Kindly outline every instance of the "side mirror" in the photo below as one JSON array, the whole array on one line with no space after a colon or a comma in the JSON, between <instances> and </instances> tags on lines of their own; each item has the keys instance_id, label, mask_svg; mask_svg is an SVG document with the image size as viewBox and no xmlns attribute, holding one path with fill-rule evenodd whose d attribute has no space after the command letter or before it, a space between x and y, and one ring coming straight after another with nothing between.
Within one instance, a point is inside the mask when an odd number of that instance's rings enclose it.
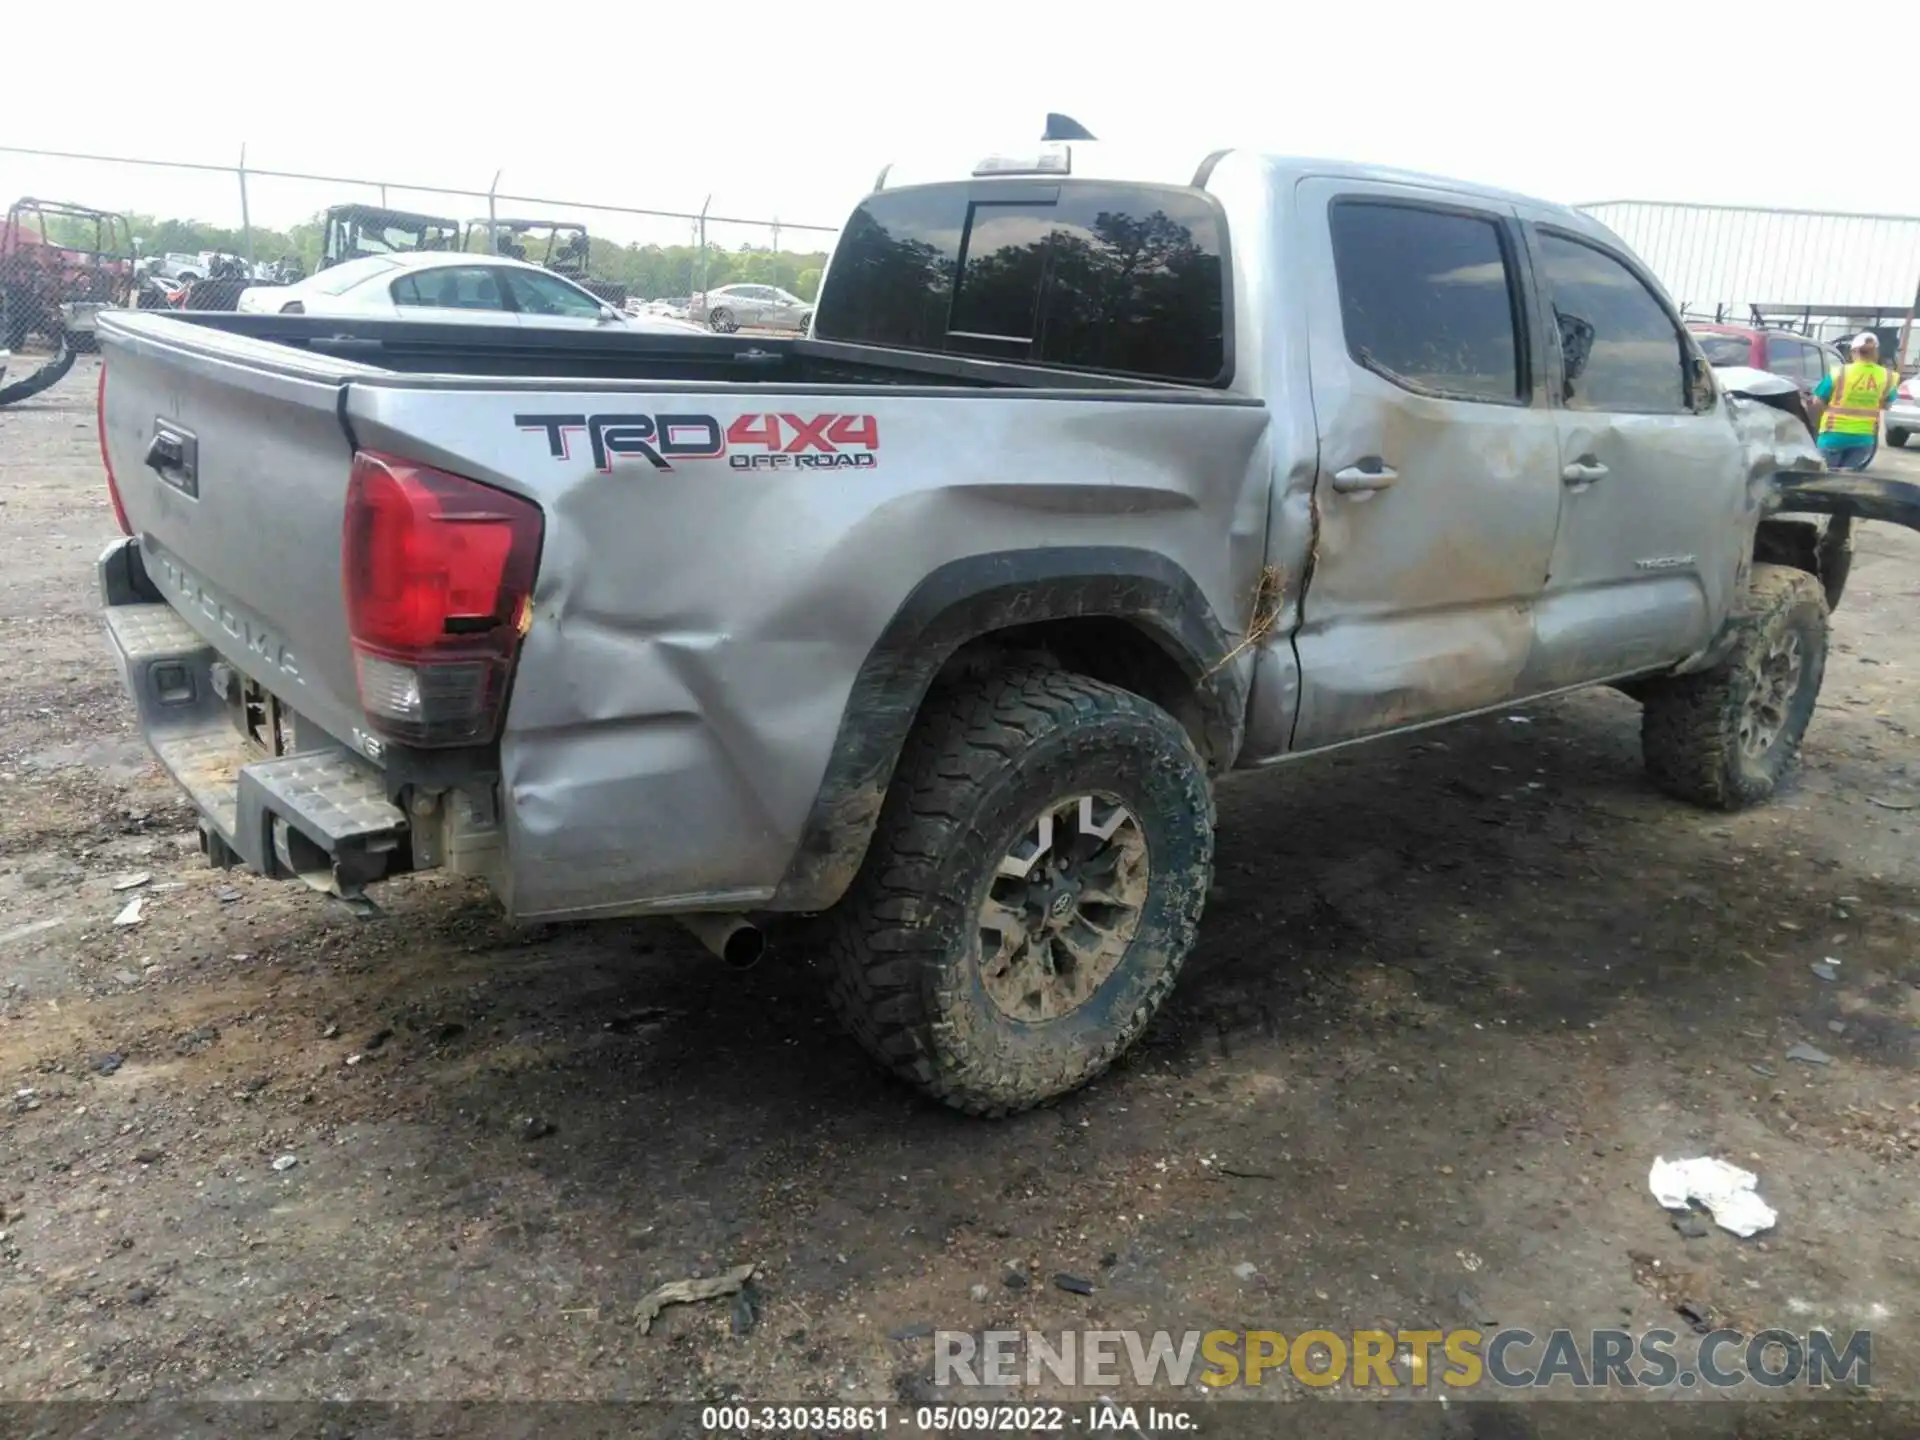
<instances>
[{"instance_id":1,"label":"side mirror","mask_svg":"<svg viewBox=\"0 0 1920 1440\"><path fill-rule=\"evenodd\" d=\"M1584 372L1590 356L1596 332L1592 324L1579 317L1556 312L1563 358L1563 387L1566 398L1571 399L1575 383Z\"/></svg>"},{"instance_id":2,"label":"side mirror","mask_svg":"<svg viewBox=\"0 0 1920 1440\"><path fill-rule=\"evenodd\" d=\"M603 302L599 308L599 318L602 323L616 321L619 317L618 312L609 304Z\"/></svg>"},{"instance_id":3,"label":"side mirror","mask_svg":"<svg viewBox=\"0 0 1920 1440\"><path fill-rule=\"evenodd\" d=\"M1696 413L1703 413L1712 409L1716 398L1717 388L1711 367L1703 357L1695 355L1689 357L1689 405Z\"/></svg>"}]
</instances>

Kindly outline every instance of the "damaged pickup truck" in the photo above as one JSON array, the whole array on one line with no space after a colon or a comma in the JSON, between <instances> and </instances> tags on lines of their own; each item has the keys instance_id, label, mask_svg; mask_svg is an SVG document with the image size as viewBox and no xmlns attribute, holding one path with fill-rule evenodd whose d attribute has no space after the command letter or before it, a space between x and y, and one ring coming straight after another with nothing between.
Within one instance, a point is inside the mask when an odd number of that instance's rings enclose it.
<instances>
[{"instance_id":1,"label":"damaged pickup truck","mask_svg":"<svg viewBox=\"0 0 1920 1440\"><path fill-rule=\"evenodd\" d=\"M893 166L847 220L808 337L789 340L601 334L293 316L107 313L99 433L123 538L100 561L108 631L152 748L197 804L210 859L343 891L430 866L483 877L516 919L677 914L729 962L751 963L771 917L809 914L833 1003L856 1039L895 1074L965 1112L1002 1115L1060 1096L1103 1070L1141 1034L1183 965L1210 886L1218 777L1579 688L1610 683L1639 699L1652 781L1680 799L1726 809L1764 801L1790 767L1820 690L1846 516L1920 525L1920 495L1893 482L1824 476L1802 421L1717 382L1658 284L1612 233L1574 211L1432 178L1240 153L1155 157L1079 140L916 171Z\"/></svg>"}]
</instances>

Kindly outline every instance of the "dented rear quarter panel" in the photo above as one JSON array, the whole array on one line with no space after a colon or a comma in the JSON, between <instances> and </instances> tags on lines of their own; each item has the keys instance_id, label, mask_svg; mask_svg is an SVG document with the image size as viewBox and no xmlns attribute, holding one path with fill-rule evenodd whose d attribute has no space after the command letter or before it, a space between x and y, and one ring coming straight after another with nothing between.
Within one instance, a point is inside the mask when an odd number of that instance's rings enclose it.
<instances>
[{"instance_id":1,"label":"dented rear quarter panel","mask_svg":"<svg viewBox=\"0 0 1920 1440\"><path fill-rule=\"evenodd\" d=\"M1223 632L1245 625L1263 558L1269 462L1265 408L1212 395L959 390L680 388L437 387L399 378L351 387L347 414L357 439L530 496L547 517L532 619L500 742L510 871L502 898L522 918L755 905L770 900L795 853L844 723L855 678L889 623L923 579L958 559L1057 546L1134 548L1158 553L1186 572ZM724 433L743 416L870 416L875 448L843 447L873 460L837 468L755 467L762 445L734 443L712 458L596 456L579 429L556 456L545 429L515 423L531 414L710 416Z\"/></svg>"}]
</instances>

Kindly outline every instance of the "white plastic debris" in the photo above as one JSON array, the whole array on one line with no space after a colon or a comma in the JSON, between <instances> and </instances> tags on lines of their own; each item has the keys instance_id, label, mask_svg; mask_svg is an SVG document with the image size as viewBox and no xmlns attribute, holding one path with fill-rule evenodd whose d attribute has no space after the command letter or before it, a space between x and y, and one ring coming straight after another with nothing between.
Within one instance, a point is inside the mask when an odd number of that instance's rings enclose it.
<instances>
[{"instance_id":1,"label":"white plastic debris","mask_svg":"<svg viewBox=\"0 0 1920 1440\"><path fill-rule=\"evenodd\" d=\"M292 1154L283 1154L273 1161L271 1167L275 1172L284 1172L294 1168L297 1163L297 1157Z\"/></svg>"},{"instance_id":2,"label":"white plastic debris","mask_svg":"<svg viewBox=\"0 0 1920 1440\"><path fill-rule=\"evenodd\" d=\"M1669 1161L1657 1156L1649 1173L1649 1187L1658 1203L1668 1209L1687 1209L1695 1201L1709 1210L1718 1226L1745 1239L1774 1226L1778 1214L1756 1194L1757 1175L1721 1160L1705 1157Z\"/></svg>"},{"instance_id":3,"label":"white plastic debris","mask_svg":"<svg viewBox=\"0 0 1920 1440\"><path fill-rule=\"evenodd\" d=\"M120 877L113 882L112 887L113 892L122 892L138 888L149 883L151 875L148 871Z\"/></svg>"},{"instance_id":4,"label":"white plastic debris","mask_svg":"<svg viewBox=\"0 0 1920 1440\"><path fill-rule=\"evenodd\" d=\"M115 927L129 927L140 923L143 917L144 897L136 896L116 916L112 922Z\"/></svg>"}]
</instances>

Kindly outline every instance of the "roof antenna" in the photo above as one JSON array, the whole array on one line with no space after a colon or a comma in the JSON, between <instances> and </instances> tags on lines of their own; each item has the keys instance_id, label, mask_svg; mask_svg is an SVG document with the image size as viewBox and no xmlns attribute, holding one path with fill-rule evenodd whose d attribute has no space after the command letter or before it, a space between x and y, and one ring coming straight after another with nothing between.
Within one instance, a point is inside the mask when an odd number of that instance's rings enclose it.
<instances>
[{"instance_id":1,"label":"roof antenna","mask_svg":"<svg viewBox=\"0 0 1920 1440\"><path fill-rule=\"evenodd\" d=\"M1084 140L1091 141L1096 139L1086 128L1073 118L1057 112L1048 112L1046 119L1046 127L1042 141Z\"/></svg>"}]
</instances>

